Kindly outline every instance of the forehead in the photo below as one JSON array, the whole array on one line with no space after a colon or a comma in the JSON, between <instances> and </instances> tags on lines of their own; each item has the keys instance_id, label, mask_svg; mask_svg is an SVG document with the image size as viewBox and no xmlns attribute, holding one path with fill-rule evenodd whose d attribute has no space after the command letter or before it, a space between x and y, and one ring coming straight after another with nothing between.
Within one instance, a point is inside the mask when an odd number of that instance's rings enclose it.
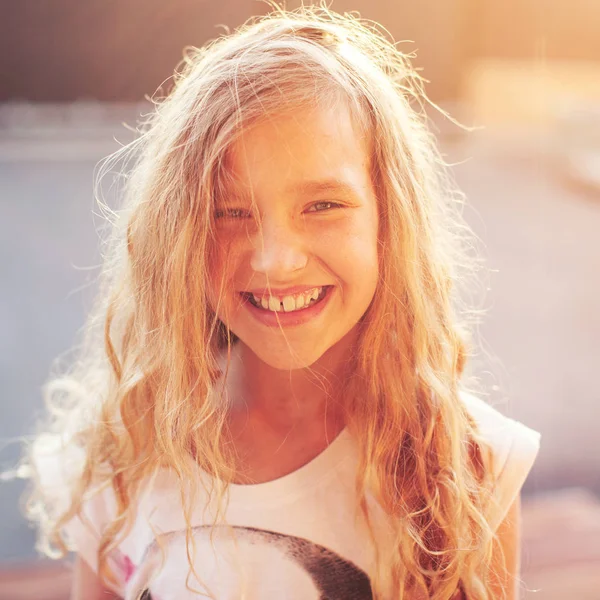
<instances>
[{"instance_id":1,"label":"forehead","mask_svg":"<svg viewBox=\"0 0 600 600\"><path fill-rule=\"evenodd\" d=\"M264 118L242 131L230 147L224 160L226 189L237 196L274 192L292 195L307 195L323 192L351 193L370 181L370 152L365 136L345 105L329 108L316 107L309 110L290 110Z\"/></svg>"}]
</instances>

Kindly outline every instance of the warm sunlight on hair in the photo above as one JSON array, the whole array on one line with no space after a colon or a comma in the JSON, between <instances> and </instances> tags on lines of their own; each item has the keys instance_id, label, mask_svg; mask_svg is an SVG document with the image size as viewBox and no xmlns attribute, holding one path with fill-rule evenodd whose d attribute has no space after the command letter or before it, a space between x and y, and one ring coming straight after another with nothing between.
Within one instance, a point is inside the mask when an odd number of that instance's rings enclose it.
<instances>
[{"instance_id":1,"label":"warm sunlight on hair","mask_svg":"<svg viewBox=\"0 0 600 600\"><path fill-rule=\"evenodd\" d=\"M140 128L139 139L106 160L101 176L123 160L133 164L105 251L100 294L87 326L79 360L45 389L54 420L30 450L35 482L29 501L30 517L41 526L40 548L62 555L76 543L64 527L110 498L90 561L111 590L150 597L148 580L160 590L169 588L159 569L189 563L189 588L207 594L238 579L215 580L212 554L204 554L204 540L254 561L264 551L278 566L268 577L281 573L324 598L326 589L362 589L360 598L500 599L490 577L498 516L493 476L498 466L471 410L465 375L471 316L460 289L473 285L478 263L472 256L473 238L460 216L462 197L455 189L429 130L421 79L383 29L354 15L339 15L322 6L286 11L273 4L271 13L188 53L170 91ZM308 542L298 533L264 532L251 523L228 522L231 509L248 516L248 506L271 506L260 495L267 485L283 486L288 476L303 478L330 459L339 479L355 456L356 476L335 488L352 494L354 511L340 501L327 518L341 527L332 538L340 543L357 530L364 536L352 546L353 557L340 558L322 539ZM310 413L321 429L305 428L289 461L268 435L291 414L302 424ZM154 528L140 522L149 489L155 490L163 507L182 503L183 519ZM124 558L125 540L139 530L157 542ZM47 487L57 454L65 483ZM263 435L244 447L250 418ZM332 443L313 462L306 448L317 449L324 439ZM245 493L262 500L254 505L235 500ZM144 555L148 561L135 571L129 566ZM319 486L334 485L333 475L319 480ZM270 511L282 519L288 508Z\"/></svg>"}]
</instances>

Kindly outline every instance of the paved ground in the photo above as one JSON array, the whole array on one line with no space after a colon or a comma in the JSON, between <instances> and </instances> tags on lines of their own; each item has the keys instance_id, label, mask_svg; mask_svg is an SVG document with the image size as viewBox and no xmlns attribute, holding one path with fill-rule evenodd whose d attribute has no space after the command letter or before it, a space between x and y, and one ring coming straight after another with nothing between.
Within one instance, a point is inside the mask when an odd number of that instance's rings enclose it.
<instances>
[{"instance_id":1,"label":"paved ground","mask_svg":"<svg viewBox=\"0 0 600 600\"><path fill-rule=\"evenodd\" d=\"M597 430L600 414L600 392L596 381L600 360L600 316L598 296L600 289L600 197L567 184L561 145L541 136L505 132L502 136L481 133L446 145L451 161L467 161L454 167L455 177L469 199L466 217L485 244L491 275L486 305L490 312L479 332L491 357L474 365L488 386L498 386L489 399L502 410L542 433L542 451L525 488L527 495L574 485L600 493L600 447ZM69 349L89 304L90 290L86 288L98 259L92 196L92 173L95 162L117 144L110 142L111 131L120 131L119 140L128 138L117 113L80 115L80 120L63 122L58 132L41 124L37 138L9 131L0 116L0 328L0 469L8 468L18 458L18 439L30 431L41 407L40 390L54 356ZM13 561L33 556L33 536L19 515L16 501L22 486L14 483L0 485L0 561ZM571 537L571 549L587 544L582 536L598 525L598 511L586 511L587 524ZM565 569L552 569L551 575L560 579ZM569 567L576 576L579 563ZM577 580L588 581L582 570ZM544 600L560 596L540 595Z\"/></svg>"}]
</instances>

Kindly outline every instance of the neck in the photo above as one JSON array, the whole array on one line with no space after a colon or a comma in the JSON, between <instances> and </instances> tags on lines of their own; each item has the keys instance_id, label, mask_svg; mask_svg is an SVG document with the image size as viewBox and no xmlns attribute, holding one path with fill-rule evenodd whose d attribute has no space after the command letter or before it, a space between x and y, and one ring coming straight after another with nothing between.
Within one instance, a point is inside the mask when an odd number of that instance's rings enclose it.
<instances>
[{"instance_id":1,"label":"neck","mask_svg":"<svg viewBox=\"0 0 600 600\"><path fill-rule=\"evenodd\" d=\"M344 400L341 395L349 373L351 355L356 334L352 332L330 349L315 363L308 368L289 370L276 369L263 362L240 339L234 347L226 387L232 403L232 418L256 422L276 433L288 434L293 428L300 431L326 422L326 429L340 431L344 425Z\"/></svg>"}]
</instances>

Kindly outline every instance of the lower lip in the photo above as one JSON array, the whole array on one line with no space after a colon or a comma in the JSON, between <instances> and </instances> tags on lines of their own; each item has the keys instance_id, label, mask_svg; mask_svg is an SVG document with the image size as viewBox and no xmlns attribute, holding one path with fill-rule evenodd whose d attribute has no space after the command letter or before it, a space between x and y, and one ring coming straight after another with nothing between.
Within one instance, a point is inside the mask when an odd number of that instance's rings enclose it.
<instances>
[{"instance_id":1,"label":"lower lip","mask_svg":"<svg viewBox=\"0 0 600 600\"><path fill-rule=\"evenodd\" d=\"M332 295L334 287L328 286L325 296L318 302L307 308L291 312L276 312L257 308L244 297L243 304L247 309L258 321L267 326L272 327L292 327L304 324L319 315L326 307Z\"/></svg>"}]
</instances>

